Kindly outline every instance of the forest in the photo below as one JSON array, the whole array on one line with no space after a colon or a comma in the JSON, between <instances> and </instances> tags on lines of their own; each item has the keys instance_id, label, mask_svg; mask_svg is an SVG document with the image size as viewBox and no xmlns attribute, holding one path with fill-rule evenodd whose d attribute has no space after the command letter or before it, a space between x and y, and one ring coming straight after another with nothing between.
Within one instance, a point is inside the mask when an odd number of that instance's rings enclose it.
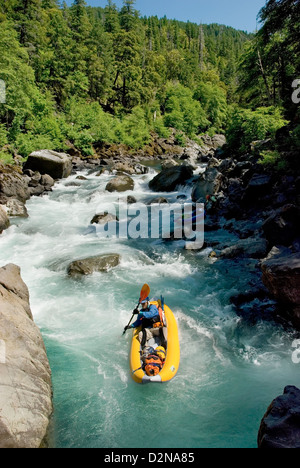
<instances>
[{"instance_id":1,"label":"forest","mask_svg":"<svg viewBox=\"0 0 300 468\"><path fill-rule=\"evenodd\" d=\"M299 106L292 101L293 84L300 76L299 50L300 24L299 0L269 0L259 13L260 29L255 33L251 34L218 24L205 25L153 17L142 17L136 9L134 0L124 0L122 8L118 9L112 0L108 0L105 8L88 7L84 0L75 0L70 7L55 0L0 0L0 82L2 86L0 109L0 159L10 164L17 154L25 158L34 150L43 148L65 151L70 143L80 150L83 156L93 156L95 145L122 143L133 149L141 148L150 141L154 133L167 138L172 127L176 129L178 142L184 143L186 136L196 140L200 134L226 133L230 147L236 151L246 151L252 141L275 136L278 129L290 123L289 137L298 148L300 143Z\"/></svg>"}]
</instances>

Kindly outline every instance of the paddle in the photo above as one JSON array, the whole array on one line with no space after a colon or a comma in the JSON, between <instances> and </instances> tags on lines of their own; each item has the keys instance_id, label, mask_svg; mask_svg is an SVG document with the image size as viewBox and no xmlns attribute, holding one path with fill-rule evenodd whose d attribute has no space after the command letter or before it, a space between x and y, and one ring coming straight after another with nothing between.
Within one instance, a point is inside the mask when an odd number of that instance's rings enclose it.
<instances>
[{"instance_id":1,"label":"paddle","mask_svg":"<svg viewBox=\"0 0 300 468\"><path fill-rule=\"evenodd\" d=\"M145 284L142 288L141 290L139 302L135 310L134 311L132 316L127 326L128 327L129 327L132 321L135 314L135 312L138 308L142 301L143 301L149 296L150 292L150 288L148 284ZM123 334L124 336L126 332L127 331L125 327Z\"/></svg>"}]
</instances>

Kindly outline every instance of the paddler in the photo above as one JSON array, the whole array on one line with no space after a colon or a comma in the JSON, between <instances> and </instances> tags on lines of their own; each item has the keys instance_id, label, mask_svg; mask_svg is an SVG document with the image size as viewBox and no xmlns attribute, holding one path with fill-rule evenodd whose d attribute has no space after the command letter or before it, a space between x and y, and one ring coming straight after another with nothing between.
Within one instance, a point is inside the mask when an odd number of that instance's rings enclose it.
<instances>
[{"instance_id":1,"label":"paddler","mask_svg":"<svg viewBox=\"0 0 300 468\"><path fill-rule=\"evenodd\" d=\"M128 329L137 328L142 325L143 328L152 328L154 323L160 322L160 316L158 308L154 305L149 302L150 300L148 296L146 299L141 302L142 308L141 312L137 307L134 312L134 315L138 315L137 319L134 323L129 326L125 327L124 331L127 331Z\"/></svg>"},{"instance_id":2,"label":"paddler","mask_svg":"<svg viewBox=\"0 0 300 468\"><path fill-rule=\"evenodd\" d=\"M141 326L142 330L139 334L138 338L140 342L142 347L145 346L146 342L152 338L156 336L160 336L162 341L162 345L166 346L167 338L167 330L164 326L163 319L163 310L160 308L159 310L154 304L150 304L149 296L143 302L141 300L142 310L135 309L134 315L138 315L137 320L131 325L125 327L124 332L125 332L129 329L137 328Z\"/></svg>"}]
</instances>

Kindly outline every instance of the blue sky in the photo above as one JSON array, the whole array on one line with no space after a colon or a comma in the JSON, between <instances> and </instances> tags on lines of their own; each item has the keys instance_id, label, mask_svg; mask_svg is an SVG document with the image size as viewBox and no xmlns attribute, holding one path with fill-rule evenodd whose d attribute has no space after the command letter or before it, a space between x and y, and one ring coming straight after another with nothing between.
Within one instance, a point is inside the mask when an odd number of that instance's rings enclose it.
<instances>
[{"instance_id":1,"label":"blue sky","mask_svg":"<svg viewBox=\"0 0 300 468\"><path fill-rule=\"evenodd\" d=\"M224 24L235 28L252 32L256 29L256 18L259 11L265 4L267 0L136 0L136 9L140 11L141 15L162 17L165 15L170 19L175 19L207 24L214 23ZM105 0L86 0L87 5L104 7L108 2ZM114 0L114 3L120 8L123 4L123 0ZM68 5L72 3L72 0L67 0Z\"/></svg>"}]
</instances>

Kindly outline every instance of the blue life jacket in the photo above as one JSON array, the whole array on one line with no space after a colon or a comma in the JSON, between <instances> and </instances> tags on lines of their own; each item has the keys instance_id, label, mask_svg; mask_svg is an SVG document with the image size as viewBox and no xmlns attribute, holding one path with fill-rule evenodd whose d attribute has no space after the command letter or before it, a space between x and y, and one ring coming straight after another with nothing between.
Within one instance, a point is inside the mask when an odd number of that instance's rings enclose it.
<instances>
[{"instance_id":1,"label":"blue life jacket","mask_svg":"<svg viewBox=\"0 0 300 468\"><path fill-rule=\"evenodd\" d=\"M160 321L160 317L158 309L155 305L150 305L150 307L146 309L141 311L138 315L137 319L131 326L131 328L136 328L142 325L143 325L143 328L151 328L154 323L158 321Z\"/></svg>"}]
</instances>

